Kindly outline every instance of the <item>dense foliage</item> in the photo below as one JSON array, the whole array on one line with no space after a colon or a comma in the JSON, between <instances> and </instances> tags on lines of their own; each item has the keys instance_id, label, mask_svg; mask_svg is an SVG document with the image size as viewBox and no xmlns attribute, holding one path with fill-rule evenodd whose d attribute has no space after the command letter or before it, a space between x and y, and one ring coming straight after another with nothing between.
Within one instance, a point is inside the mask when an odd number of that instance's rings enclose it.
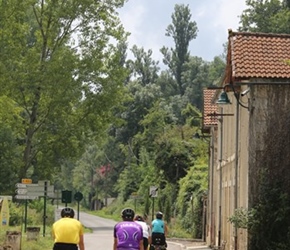
<instances>
[{"instance_id":1,"label":"dense foliage","mask_svg":"<svg viewBox=\"0 0 290 250\"><path fill-rule=\"evenodd\" d=\"M61 164L66 162L75 161L81 155L88 140L99 137L100 133L113 118L111 110L122 100L123 96L122 84L125 79L125 70L121 63L122 55L118 46L114 46L109 43L110 38L121 44L127 36L118 21L114 9L122 5L122 1L112 1L104 3L91 3L84 1L25 1L19 3L15 1L5 1L0 4L1 14L0 23L1 29L0 34L1 60L0 65L1 75L0 79L1 97L7 97L4 101L10 101L9 106L14 106L15 119L19 119L17 126L13 127L15 150L19 155L18 159L17 174L18 178L31 177L35 181L46 178L51 179L54 173L60 171ZM15 121L13 115L10 124Z\"/></svg>"},{"instance_id":2,"label":"dense foliage","mask_svg":"<svg viewBox=\"0 0 290 250\"><path fill-rule=\"evenodd\" d=\"M203 200L206 199L208 142L194 139L193 135L201 129L202 94L205 87L218 83L222 76L225 64L223 56L216 56L212 62L208 62L198 57L190 55L188 48L191 41L197 37L198 31L197 24L192 19L189 7L184 5L176 5L172 16L172 21L164 33L173 39L174 48L160 48L164 58L165 69L160 70L159 62L152 59L152 50L147 51L134 45L131 49L133 57L128 60L126 39L128 35L119 21L117 11L124 4L124 0L102 1L64 1L3 1L0 5L1 12L0 49L1 58L0 67L0 105L6 108L0 109L0 156L2 169L1 190L2 194L13 194L17 182L24 178L31 178L35 184L39 180L49 179L58 191L65 189L83 192L82 205L92 209L98 209L108 204L111 198L116 198L120 208L137 195L139 209L148 216L158 210L164 211L166 221L182 226L194 237L201 237L202 226ZM153 201L149 194L150 186L158 186L158 197Z\"/></svg>"}]
</instances>

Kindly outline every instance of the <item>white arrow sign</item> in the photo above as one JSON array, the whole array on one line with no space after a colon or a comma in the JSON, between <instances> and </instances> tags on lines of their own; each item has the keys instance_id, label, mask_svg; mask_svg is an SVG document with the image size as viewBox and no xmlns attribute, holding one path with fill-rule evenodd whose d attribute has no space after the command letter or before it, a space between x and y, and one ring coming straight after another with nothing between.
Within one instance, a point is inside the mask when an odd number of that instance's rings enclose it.
<instances>
[{"instance_id":1,"label":"white arrow sign","mask_svg":"<svg viewBox=\"0 0 290 250\"><path fill-rule=\"evenodd\" d=\"M27 189L16 189L16 193L19 194L26 194L27 193Z\"/></svg>"},{"instance_id":2,"label":"white arrow sign","mask_svg":"<svg viewBox=\"0 0 290 250\"><path fill-rule=\"evenodd\" d=\"M31 192L27 193L27 195L32 196L44 197L44 192ZM45 195L49 197L54 197L55 196L53 192L50 192Z\"/></svg>"},{"instance_id":3,"label":"white arrow sign","mask_svg":"<svg viewBox=\"0 0 290 250\"><path fill-rule=\"evenodd\" d=\"M18 183L15 185L17 188L26 188L26 184Z\"/></svg>"},{"instance_id":4,"label":"white arrow sign","mask_svg":"<svg viewBox=\"0 0 290 250\"><path fill-rule=\"evenodd\" d=\"M46 191L46 196L53 197L54 197L54 186L47 186L45 192L45 188L44 186L34 185L27 185L27 193L25 193L29 196L39 196L43 197L45 194Z\"/></svg>"},{"instance_id":5,"label":"white arrow sign","mask_svg":"<svg viewBox=\"0 0 290 250\"><path fill-rule=\"evenodd\" d=\"M15 198L18 199L33 199L31 200L36 199L39 197L37 196L35 196L21 195L16 195Z\"/></svg>"},{"instance_id":6,"label":"white arrow sign","mask_svg":"<svg viewBox=\"0 0 290 250\"><path fill-rule=\"evenodd\" d=\"M27 186L27 191L30 192L40 192L44 194L45 188L44 190L44 186ZM47 190L45 191L49 192L53 192L54 190L54 186L47 186Z\"/></svg>"}]
</instances>

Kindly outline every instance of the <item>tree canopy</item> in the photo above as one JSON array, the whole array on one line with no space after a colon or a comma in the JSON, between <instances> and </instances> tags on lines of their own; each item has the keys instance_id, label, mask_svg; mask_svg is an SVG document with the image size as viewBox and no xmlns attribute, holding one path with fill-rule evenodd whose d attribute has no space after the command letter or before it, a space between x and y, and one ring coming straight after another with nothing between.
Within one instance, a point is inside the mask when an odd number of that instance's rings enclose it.
<instances>
[{"instance_id":1,"label":"tree canopy","mask_svg":"<svg viewBox=\"0 0 290 250\"><path fill-rule=\"evenodd\" d=\"M0 80L1 94L9 97L16 108L21 109L18 113L23 120L18 135L23 143L22 152L22 161L18 170L18 178L24 178L30 169L36 178L49 178L53 172L54 167L59 168L63 161L70 158L75 158L80 155L88 137L100 136L98 132L113 119L111 108L119 104L122 97L122 86L125 79L124 69L120 62L122 56L117 46L110 42L111 38L120 43L125 39L126 35L116 15L115 9L121 6L124 1L118 0L106 2L66 1L7 1L1 2L0 34L1 60L0 65L1 75Z\"/></svg>"},{"instance_id":2,"label":"tree canopy","mask_svg":"<svg viewBox=\"0 0 290 250\"><path fill-rule=\"evenodd\" d=\"M290 5L288 0L282 0L284 1L276 0L247 0L246 2L247 8L243 12L240 18L240 22L241 26L239 28L240 31L258 32L273 33L283 33L290 34L290 25L289 27L290 19Z\"/></svg>"}]
</instances>

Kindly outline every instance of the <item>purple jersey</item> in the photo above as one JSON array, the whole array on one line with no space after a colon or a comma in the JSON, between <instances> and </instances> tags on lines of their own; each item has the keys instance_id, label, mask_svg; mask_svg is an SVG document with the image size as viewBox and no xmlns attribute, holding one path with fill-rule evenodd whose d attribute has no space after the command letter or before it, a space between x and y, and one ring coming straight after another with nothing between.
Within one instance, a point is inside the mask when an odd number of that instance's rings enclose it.
<instances>
[{"instance_id":1,"label":"purple jersey","mask_svg":"<svg viewBox=\"0 0 290 250\"><path fill-rule=\"evenodd\" d=\"M117 249L120 250L139 250L140 242L143 238L143 234L142 227L137 223L133 221L124 221L117 223L114 228L114 237L117 238Z\"/></svg>"}]
</instances>

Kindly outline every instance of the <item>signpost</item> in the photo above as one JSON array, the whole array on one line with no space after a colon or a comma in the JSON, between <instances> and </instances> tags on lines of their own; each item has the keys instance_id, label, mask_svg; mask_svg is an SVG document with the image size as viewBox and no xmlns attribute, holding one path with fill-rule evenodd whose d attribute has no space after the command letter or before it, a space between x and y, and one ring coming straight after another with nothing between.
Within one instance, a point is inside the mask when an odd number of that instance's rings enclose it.
<instances>
[{"instance_id":1,"label":"signpost","mask_svg":"<svg viewBox=\"0 0 290 250\"><path fill-rule=\"evenodd\" d=\"M17 183L16 186L17 189L15 191L17 195L14 197L17 199L36 199L40 197L46 196L50 197L54 197L54 187L53 185L49 186L44 186L42 182L37 183L39 184L29 184Z\"/></svg>"},{"instance_id":2,"label":"signpost","mask_svg":"<svg viewBox=\"0 0 290 250\"><path fill-rule=\"evenodd\" d=\"M149 192L149 196L153 198L156 197L158 197L158 187L154 186L150 186Z\"/></svg>"},{"instance_id":3,"label":"signpost","mask_svg":"<svg viewBox=\"0 0 290 250\"><path fill-rule=\"evenodd\" d=\"M43 221L43 236L45 236L46 217L46 205L47 197L53 197L54 199L54 187L52 184L51 186L49 181L40 181L36 184L33 184L31 179L22 179L21 183L17 183L15 186L16 188L15 192L16 192L15 198L19 200L24 200L26 201L25 206L25 227L24 229L26 233L27 219L27 200L32 200L37 199L40 197L44 197Z\"/></svg>"},{"instance_id":4,"label":"signpost","mask_svg":"<svg viewBox=\"0 0 290 250\"><path fill-rule=\"evenodd\" d=\"M158 197L158 187L154 186L150 186L149 193L149 197L153 198L152 199L152 203L153 201L152 206L152 222L154 218L154 198L157 197Z\"/></svg>"},{"instance_id":5,"label":"signpost","mask_svg":"<svg viewBox=\"0 0 290 250\"><path fill-rule=\"evenodd\" d=\"M79 221L79 204L80 202L83 198L83 194L80 192L76 192L74 195L74 199L76 200L78 204L77 211L77 218Z\"/></svg>"}]
</instances>

